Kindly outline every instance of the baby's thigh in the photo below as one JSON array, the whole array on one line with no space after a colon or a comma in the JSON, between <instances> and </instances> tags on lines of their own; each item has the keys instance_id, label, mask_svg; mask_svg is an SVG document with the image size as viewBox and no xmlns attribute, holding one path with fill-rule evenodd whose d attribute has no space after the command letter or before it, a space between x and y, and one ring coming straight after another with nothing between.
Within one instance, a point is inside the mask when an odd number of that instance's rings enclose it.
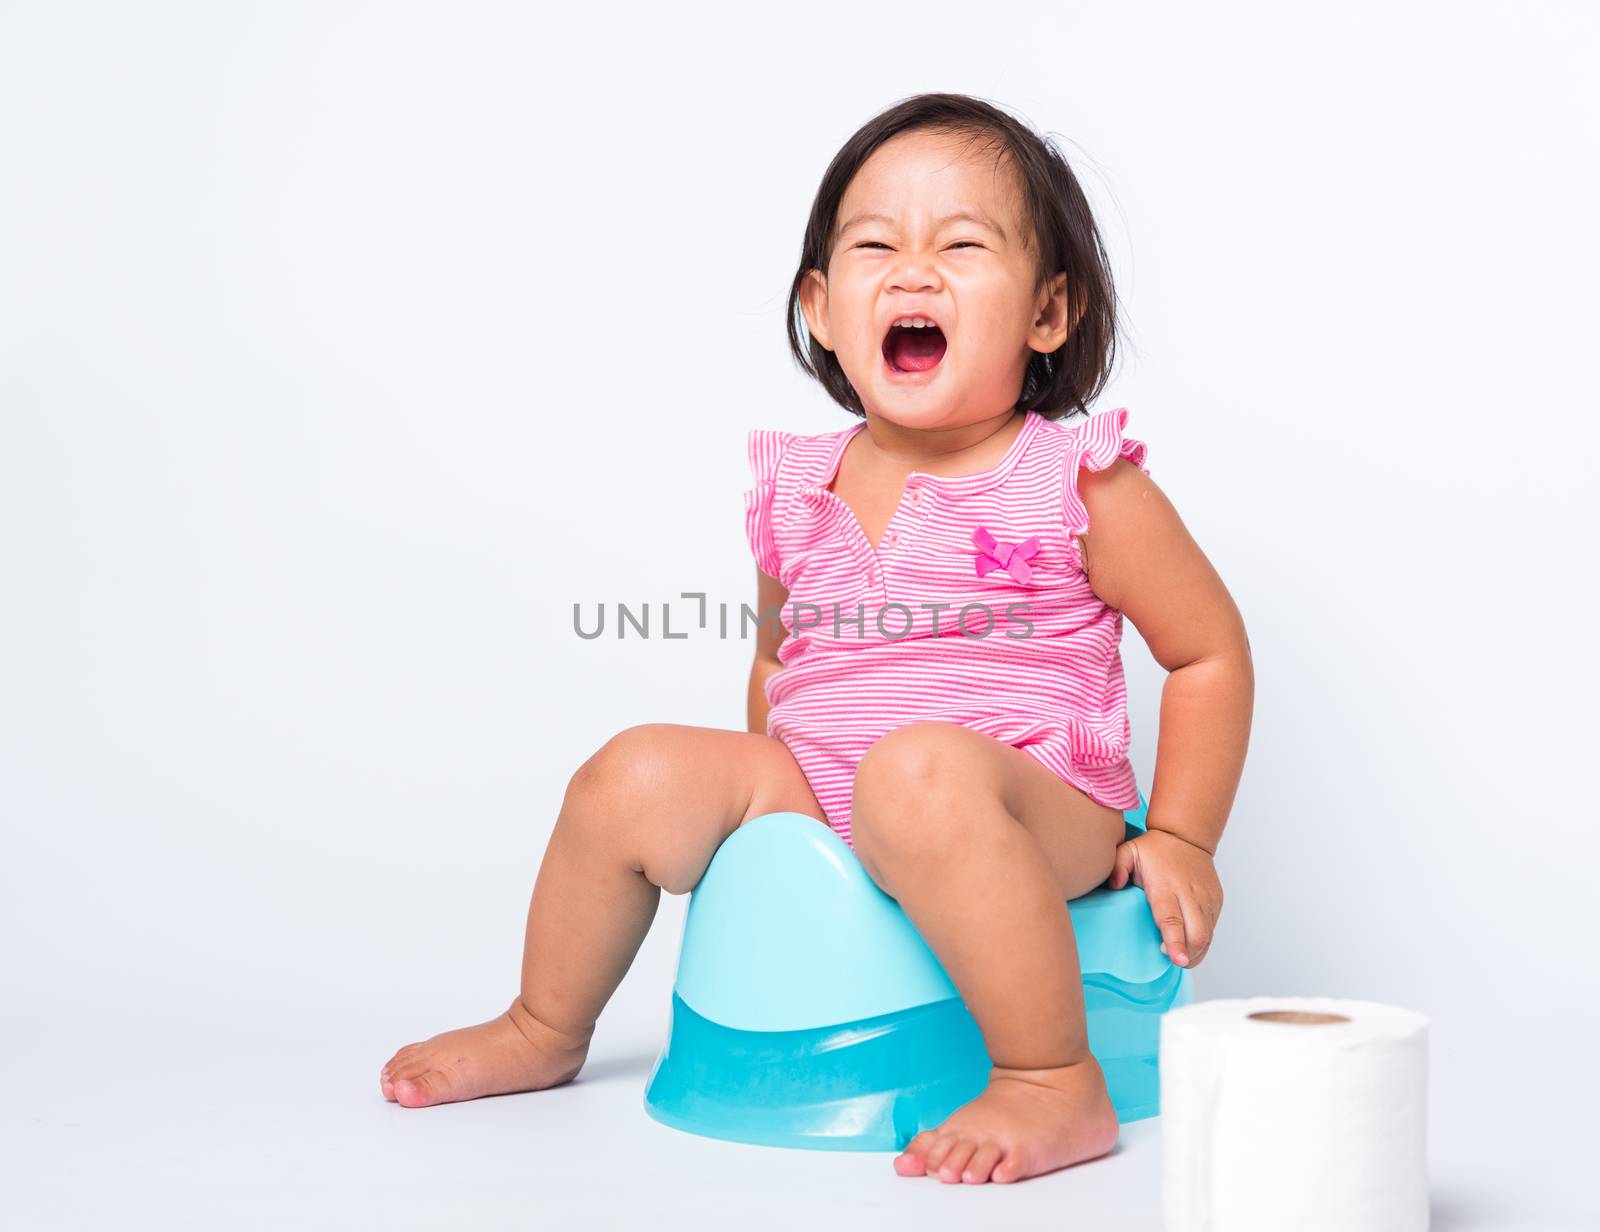
<instances>
[{"instance_id":1,"label":"baby's thigh","mask_svg":"<svg viewBox=\"0 0 1600 1232\"><path fill-rule=\"evenodd\" d=\"M627 856L654 884L679 894L693 889L719 844L745 821L769 812L792 811L823 819L823 813L802 770L784 743L764 734L668 723L646 723L619 731L578 769L568 789L562 820L577 823L627 848Z\"/></svg>"},{"instance_id":2,"label":"baby's thigh","mask_svg":"<svg viewBox=\"0 0 1600 1232\"><path fill-rule=\"evenodd\" d=\"M960 725L942 722L906 724L878 740L861 759L854 786L856 851L870 867L876 834L904 844L916 844L928 825L943 824L963 834L972 825L999 824L1009 816L1033 834L1066 899L1077 897L1097 887L1109 877L1123 832L1122 812L1097 803L1058 776L1031 753ZM979 801L1001 806L993 809L968 807ZM927 802L942 800L945 808L931 811Z\"/></svg>"},{"instance_id":3,"label":"baby's thigh","mask_svg":"<svg viewBox=\"0 0 1600 1232\"><path fill-rule=\"evenodd\" d=\"M1006 749L1014 772L1014 815L1033 834L1054 871L1064 897L1072 900L1104 884L1114 867L1116 849L1124 835L1124 813L1096 802L1075 786L1062 779L1032 755L1014 747Z\"/></svg>"}]
</instances>

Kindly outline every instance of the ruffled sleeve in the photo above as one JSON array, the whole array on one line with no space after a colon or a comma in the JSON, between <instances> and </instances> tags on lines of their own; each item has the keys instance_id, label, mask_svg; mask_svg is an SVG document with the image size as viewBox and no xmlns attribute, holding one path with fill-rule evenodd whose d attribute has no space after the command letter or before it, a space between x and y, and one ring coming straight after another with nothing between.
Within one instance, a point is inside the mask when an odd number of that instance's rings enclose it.
<instances>
[{"instance_id":1,"label":"ruffled sleeve","mask_svg":"<svg viewBox=\"0 0 1600 1232\"><path fill-rule=\"evenodd\" d=\"M784 452L796 434L772 429L752 429L748 439L748 457L754 483L745 493L745 518L747 535L754 558L761 571L771 577L779 578L781 565L775 542L775 506L777 471Z\"/></svg>"},{"instance_id":2,"label":"ruffled sleeve","mask_svg":"<svg viewBox=\"0 0 1600 1232\"><path fill-rule=\"evenodd\" d=\"M1074 553L1081 565L1081 550L1076 537L1089 530L1089 516L1079 492L1080 470L1103 471L1119 458L1126 457L1145 474L1150 474L1146 462L1148 448L1144 441L1124 435L1129 413L1125 407L1093 415L1072 433L1075 442L1067 452L1063 490L1064 515Z\"/></svg>"}]
</instances>

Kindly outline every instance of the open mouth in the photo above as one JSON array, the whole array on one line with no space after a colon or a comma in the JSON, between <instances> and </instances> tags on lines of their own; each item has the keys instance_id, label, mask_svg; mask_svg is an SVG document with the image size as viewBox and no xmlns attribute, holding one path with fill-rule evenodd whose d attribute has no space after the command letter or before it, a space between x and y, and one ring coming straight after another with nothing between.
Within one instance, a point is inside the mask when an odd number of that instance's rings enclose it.
<instances>
[{"instance_id":1,"label":"open mouth","mask_svg":"<svg viewBox=\"0 0 1600 1232\"><path fill-rule=\"evenodd\" d=\"M887 332L882 345L883 358L892 372L902 375L915 375L931 372L940 364L947 350L947 341L941 329L936 325L906 327L892 324Z\"/></svg>"}]
</instances>

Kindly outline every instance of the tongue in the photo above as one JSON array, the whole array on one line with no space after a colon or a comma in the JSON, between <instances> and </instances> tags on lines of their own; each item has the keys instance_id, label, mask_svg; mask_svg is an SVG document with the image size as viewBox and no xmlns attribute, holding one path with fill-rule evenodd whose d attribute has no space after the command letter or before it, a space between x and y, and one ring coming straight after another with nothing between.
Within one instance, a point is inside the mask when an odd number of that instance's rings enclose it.
<instances>
[{"instance_id":1,"label":"tongue","mask_svg":"<svg viewBox=\"0 0 1600 1232\"><path fill-rule=\"evenodd\" d=\"M892 327L885 350L888 362L899 371L918 372L931 370L940 362L947 348L947 344L942 332L935 327L916 328Z\"/></svg>"}]
</instances>

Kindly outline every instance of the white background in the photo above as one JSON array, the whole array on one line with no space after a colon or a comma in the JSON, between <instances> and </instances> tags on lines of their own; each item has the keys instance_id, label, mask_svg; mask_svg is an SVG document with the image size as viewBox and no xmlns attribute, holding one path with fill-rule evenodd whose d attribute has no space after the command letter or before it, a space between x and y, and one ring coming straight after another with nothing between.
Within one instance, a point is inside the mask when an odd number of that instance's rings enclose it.
<instances>
[{"instance_id":1,"label":"white background","mask_svg":"<svg viewBox=\"0 0 1600 1232\"><path fill-rule=\"evenodd\" d=\"M1597 20L1587 4L812 5L797 9L479 4L78 4L0 6L0 816L0 1151L14 1226L618 1226L917 1226L1157 1227L1159 1121L1127 1126L1117 1155L1031 1183L964 1189L896 1178L887 1156L780 1151L700 1140L647 1120L640 1095L663 1034L684 899L673 897L600 1027L586 1075L563 1090L411 1112L381 1100L377 1070L398 1045L501 1012L515 992L528 894L567 776L610 733L645 720L742 727L750 643L714 638L580 641L570 629L573 602L754 601L741 513L748 428L829 431L855 422L795 370L784 345L783 304L816 183L839 144L881 107L925 89L979 94L1059 137L1090 194L1114 262L1128 343L1100 410L1126 405L1152 471L1234 592L1254 644L1259 703L1247 771L1218 859L1228 896L1214 951L1195 973L1201 997L1302 993L1387 1000L1431 1016L1431 1170L1436 1229L1570 1228L1599 1213L1591 1180L1594 896L1594 626ZM1125 644L1139 782L1150 784L1162 674L1130 626Z\"/></svg>"}]
</instances>

